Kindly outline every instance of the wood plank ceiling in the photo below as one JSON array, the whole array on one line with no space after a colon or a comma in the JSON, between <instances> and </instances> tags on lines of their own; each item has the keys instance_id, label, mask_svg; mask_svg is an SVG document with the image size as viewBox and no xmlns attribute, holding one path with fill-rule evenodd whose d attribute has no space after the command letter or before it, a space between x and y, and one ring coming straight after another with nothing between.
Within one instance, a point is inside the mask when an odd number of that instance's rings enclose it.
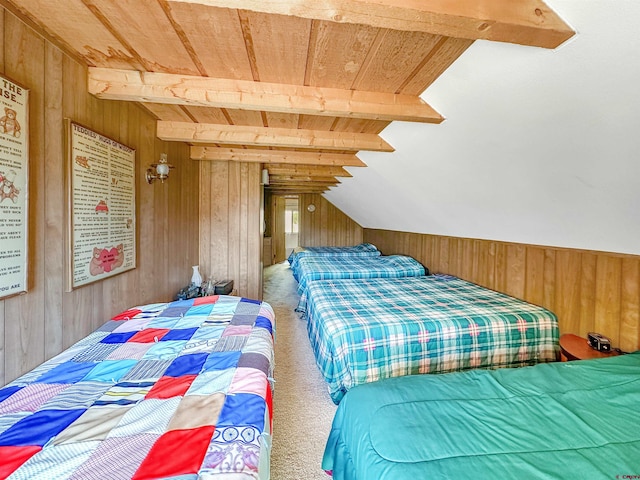
<instances>
[{"instance_id":1,"label":"wood plank ceiling","mask_svg":"<svg viewBox=\"0 0 640 480\"><path fill-rule=\"evenodd\" d=\"M272 193L319 193L339 184L339 176L350 176L342 166L365 166L355 154L362 150L390 152L394 149L377 135L393 120L440 123L444 118L419 97L477 38L550 48L555 48L575 33L540 0L361 0L149 0L0 0L1 4L23 18L67 52L88 66L88 91L100 98L139 102L158 119L157 134L160 139L190 143L191 159L260 162L269 170Z\"/></svg>"}]
</instances>

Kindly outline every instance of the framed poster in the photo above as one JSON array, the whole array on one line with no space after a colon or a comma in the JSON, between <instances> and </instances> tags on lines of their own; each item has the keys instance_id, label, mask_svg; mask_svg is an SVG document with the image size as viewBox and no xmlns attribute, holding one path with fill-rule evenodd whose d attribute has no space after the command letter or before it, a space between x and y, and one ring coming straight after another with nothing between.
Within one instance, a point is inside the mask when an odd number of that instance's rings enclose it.
<instances>
[{"instance_id":1,"label":"framed poster","mask_svg":"<svg viewBox=\"0 0 640 480\"><path fill-rule=\"evenodd\" d=\"M26 292L28 287L27 279L28 269L28 151L29 140L28 129L29 125L28 108L29 91L3 76L0 76L0 298L6 297Z\"/></svg>"},{"instance_id":2,"label":"framed poster","mask_svg":"<svg viewBox=\"0 0 640 480\"><path fill-rule=\"evenodd\" d=\"M114 140L67 119L68 179L68 236L70 244L68 250L68 291L136 268L136 207L135 150Z\"/></svg>"}]
</instances>

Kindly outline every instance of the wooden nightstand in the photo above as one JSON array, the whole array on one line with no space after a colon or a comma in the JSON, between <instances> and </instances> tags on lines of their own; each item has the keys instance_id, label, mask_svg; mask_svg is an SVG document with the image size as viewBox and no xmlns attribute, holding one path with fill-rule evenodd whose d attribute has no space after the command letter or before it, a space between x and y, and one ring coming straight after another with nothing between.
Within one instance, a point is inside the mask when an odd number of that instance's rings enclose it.
<instances>
[{"instance_id":1,"label":"wooden nightstand","mask_svg":"<svg viewBox=\"0 0 640 480\"><path fill-rule=\"evenodd\" d=\"M594 349L589 346L586 338L581 337L574 334L563 334L560 338L559 342L563 361L581 360L599 358L605 358L618 355L617 351L606 352L601 352Z\"/></svg>"}]
</instances>

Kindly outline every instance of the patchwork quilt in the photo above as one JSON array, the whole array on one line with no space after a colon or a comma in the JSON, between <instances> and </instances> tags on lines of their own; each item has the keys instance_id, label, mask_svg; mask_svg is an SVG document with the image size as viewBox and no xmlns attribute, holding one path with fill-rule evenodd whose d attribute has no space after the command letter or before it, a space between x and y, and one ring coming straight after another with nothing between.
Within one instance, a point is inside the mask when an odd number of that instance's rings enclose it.
<instances>
[{"instance_id":1,"label":"patchwork quilt","mask_svg":"<svg viewBox=\"0 0 640 480\"><path fill-rule=\"evenodd\" d=\"M274 314L270 304L245 298L223 295L135 307L115 317L100 328L62 353L0 389L0 479L160 479L268 479L272 406L272 385Z\"/></svg>"},{"instance_id":2,"label":"patchwork quilt","mask_svg":"<svg viewBox=\"0 0 640 480\"><path fill-rule=\"evenodd\" d=\"M559 354L557 317L548 310L452 276L431 274L431 276L376 279L317 280L309 283L307 298L307 329L318 367L329 385L329 391L334 402L338 403L347 391L355 385L392 377L423 373L439 373L476 368L490 368L528 365L556 360Z\"/></svg>"},{"instance_id":3,"label":"patchwork quilt","mask_svg":"<svg viewBox=\"0 0 640 480\"><path fill-rule=\"evenodd\" d=\"M288 261L293 272L294 279L298 280L297 272L299 259L311 256L318 256L361 257L378 256L382 254L373 244L367 243L363 243L353 246L348 246L302 247L295 248L289 256Z\"/></svg>"},{"instance_id":4,"label":"patchwork quilt","mask_svg":"<svg viewBox=\"0 0 640 480\"><path fill-rule=\"evenodd\" d=\"M391 278L413 276L423 276L426 272L424 267L412 257L400 255L379 256L355 257L308 256L298 259L298 283L297 293L301 296L296 310L303 313L306 311L307 297L307 288L311 281L334 279Z\"/></svg>"}]
</instances>

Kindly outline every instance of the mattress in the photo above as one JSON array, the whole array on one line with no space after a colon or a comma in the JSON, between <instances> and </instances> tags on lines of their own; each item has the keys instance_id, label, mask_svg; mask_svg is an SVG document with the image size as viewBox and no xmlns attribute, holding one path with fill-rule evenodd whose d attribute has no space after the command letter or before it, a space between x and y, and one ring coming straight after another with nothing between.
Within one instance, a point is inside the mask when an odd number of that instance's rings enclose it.
<instances>
[{"instance_id":1,"label":"mattress","mask_svg":"<svg viewBox=\"0 0 640 480\"><path fill-rule=\"evenodd\" d=\"M406 376L358 386L349 391L338 407L325 450L322 467L333 474L334 480L358 480L369 479L410 480L432 478L501 478L542 479L579 478L587 479L635 478L640 470L640 416L637 411L640 394L640 351L632 354L602 359L544 364L516 369L476 370L454 374Z\"/></svg>"},{"instance_id":2,"label":"mattress","mask_svg":"<svg viewBox=\"0 0 640 480\"><path fill-rule=\"evenodd\" d=\"M353 246L335 246L313 247L296 247L289 256L288 261L293 272L294 278L298 279L298 263L299 259L311 256L352 257L363 257L378 256L382 254L373 244L367 243L363 243Z\"/></svg>"},{"instance_id":3,"label":"mattress","mask_svg":"<svg viewBox=\"0 0 640 480\"><path fill-rule=\"evenodd\" d=\"M212 296L168 303L160 303L135 307L119 315L65 351L0 390L0 478L21 479L141 479L164 478L244 480L269 478L269 454L270 450L274 315L270 304L234 296Z\"/></svg>"},{"instance_id":4,"label":"mattress","mask_svg":"<svg viewBox=\"0 0 640 480\"><path fill-rule=\"evenodd\" d=\"M398 255L354 257L339 256L335 257L327 256L310 256L301 258L298 263L298 284L297 293L301 296L296 310L303 313L306 311L307 295L307 288L310 282L318 280L338 279L389 278L412 276L423 276L426 272L425 268L416 260L409 256Z\"/></svg>"},{"instance_id":5,"label":"mattress","mask_svg":"<svg viewBox=\"0 0 640 480\"><path fill-rule=\"evenodd\" d=\"M309 283L307 299L307 331L318 367L328 384L330 394L335 404L353 386L386 378L421 373L439 373L469 369L520 366L557 360L559 354L557 318L551 311L452 276L432 275L420 277L344 280L320 280Z\"/></svg>"}]
</instances>

